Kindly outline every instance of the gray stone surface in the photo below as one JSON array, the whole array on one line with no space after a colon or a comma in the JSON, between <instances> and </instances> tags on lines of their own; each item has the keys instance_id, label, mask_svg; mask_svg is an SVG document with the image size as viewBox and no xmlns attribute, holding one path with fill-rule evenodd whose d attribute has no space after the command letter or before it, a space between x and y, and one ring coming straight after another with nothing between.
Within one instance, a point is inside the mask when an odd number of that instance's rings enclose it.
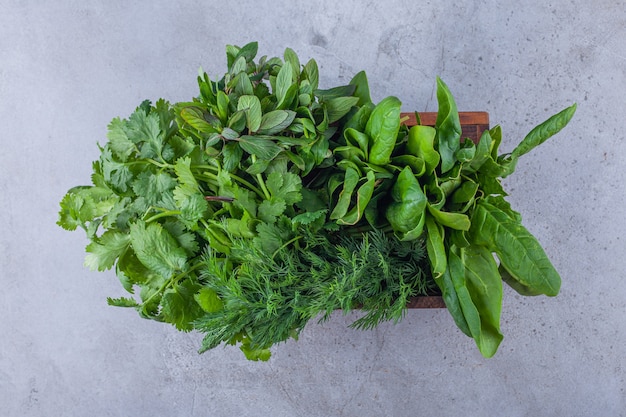
<instances>
[{"instance_id":1,"label":"gray stone surface","mask_svg":"<svg viewBox=\"0 0 626 417\"><path fill-rule=\"evenodd\" d=\"M0 318L0 415L4 416L567 416L626 416L626 339L625 222L626 11L622 1L418 1L359 2L241 1L16 1L1 0L0 20ZM85 239L78 233L67 233L55 225L59 200L69 187L86 182L111 118L128 115L142 99L186 100L196 94L195 73L200 66L215 76L225 71L224 45L259 40L261 54L278 55L289 45L302 57L317 59L325 86L346 82L361 68L368 72L374 99L396 94L407 111L435 110L435 76L440 75L450 87L461 110L485 110L505 131L504 147L510 149L536 124L572 102L580 103L576 117L564 132L525 158L506 185L515 208L523 214L526 226L538 237L563 277L562 293L556 298L524 298L506 290L502 323L505 338L495 358L482 359L471 340L460 333L445 310L410 311L404 321L365 332L346 329L352 317L339 314L326 323L308 325L298 342L291 341L276 348L270 363L248 363L236 348L218 348L203 355L196 354L200 337L137 318L134 312L106 306L105 297L124 294L113 273L92 273L82 266Z\"/></svg>"}]
</instances>

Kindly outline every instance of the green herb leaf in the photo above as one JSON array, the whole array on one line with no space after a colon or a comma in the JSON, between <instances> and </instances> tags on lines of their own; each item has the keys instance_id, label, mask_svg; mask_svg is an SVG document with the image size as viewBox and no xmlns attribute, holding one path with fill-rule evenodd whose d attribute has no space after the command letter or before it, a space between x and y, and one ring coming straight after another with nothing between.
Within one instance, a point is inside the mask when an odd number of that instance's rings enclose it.
<instances>
[{"instance_id":1,"label":"green herb leaf","mask_svg":"<svg viewBox=\"0 0 626 417\"><path fill-rule=\"evenodd\" d=\"M296 115L295 112L288 110L276 110L263 114L257 133L261 135L273 135L285 130L291 125Z\"/></svg>"},{"instance_id":2,"label":"green herb leaf","mask_svg":"<svg viewBox=\"0 0 626 417\"><path fill-rule=\"evenodd\" d=\"M239 138L239 146L250 155L254 155L260 159L270 161L274 159L283 149L271 140L258 136L254 136L244 135Z\"/></svg>"},{"instance_id":3,"label":"green herb leaf","mask_svg":"<svg viewBox=\"0 0 626 417\"><path fill-rule=\"evenodd\" d=\"M395 232L399 234L402 240L410 240L415 239L421 235L425 220L425 211L427 204L427 199L413 173L409 167L405 167L399 175L391 191L391 196L393 201L389 206L386 212L386 217Z\"/></svg>"},{"instance_id":4,"label":"green herb leaf","mask_svg":"<svg viewBox=\"0 0 626 417\"><path fill-rule=\"evenodd\" d=\"M561 282L560 277L541 246L533 235L517 221L498 208L488 203L484 200L480 200L477 204L472 219L472 226L470 232L470 240L473 244L485 246L496 253L502 265L514 279L527 289L526 294L531 292L535 295L544 294L550 296L554 296L558 294Z\"/></svg>"},{"instance_id":5,"label":"green herb leaf","mask_svg":"<svg viewBox=\"0 0 626 417\"><path fill-rule=\"evenodd\" d=\"M438 150L441 156L441 172L446 173L453 167L456 161L455 155L460 147L461 128L457 109L455 101L446 84L439 78L437 78L437 96L439 107L436 122Z\"/></svg>"},{"instance_id":6,"label":"green herb leaf","mask_svg":"<svg viewBox=\"0 0 626 417\"><path fill-rule=\"evenodd\" d=\"M150 223L146 225L143 221L139 221L130 227L130 241L133 249L138 259L144 266L165 278L171 277L174 273L182 271L187 267L187 257L185 251L179 246L174 238L166 231L162 227L159 223Z\"/></svg>"},{"instance_id":7,"label":"green herb leaf","mask_svg":"<svg viewBox=\"0 0 626 417\"><path fill-rule=\"evenodd\" d=\"M246 126L250 132L254 132L258 131L261 125L262 117L261 105L259 100L257 96L251 95L246 95L239 97L238 105L237 109L244 112L246 116Z\"/></svg>"},{"instance_id":8,"label":"green herb leaf","mask_svg":"<svg viewBox=\"0 0 626 417\"><path fill-rule=\"evenodd\" d=\"M371 142L369 156L369 162L378 165L384 165L389 163L391 154L395 146L400 126L400 121L401 101L395 97L391 96L382 100L373 110L365 128L365 132L369 137Z\"/></svg>"},{"instance_id":9,"label":"green herb leaf","mask_svg":"<svg viewBox=\"0 0 626 417\"><path fill-rule=\"evenodd\" d=\"M92 270L104 271L113 267L117 259L128 249L130 242L130 237L126 234L112 230L108 230L96 241L89 244L86 249L87 253L84 264Z\"/></svg>"}]
</instances>

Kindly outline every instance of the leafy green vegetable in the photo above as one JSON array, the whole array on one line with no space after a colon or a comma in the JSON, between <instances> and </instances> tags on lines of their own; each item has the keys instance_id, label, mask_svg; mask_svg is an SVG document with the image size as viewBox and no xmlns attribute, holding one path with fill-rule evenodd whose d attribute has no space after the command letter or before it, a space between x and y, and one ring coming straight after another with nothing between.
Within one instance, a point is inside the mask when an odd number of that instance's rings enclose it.
<instances>
[{"instance_id":1,"label":"leafy green vegetable","mask_svg":"<svg viewBox=\"0 0 626 417\"><path fill-rule=\"evenodd\" d=\"M392 96L373 104L365 72L357 73L348 85L319 89L319 65L312 59L303 65L295 52L287 47L282 57L256 59L258 44L254 42L241 46L227 45L227 71L221 79L213 80L201 70L198 76L199 95L188 102L145 101L126 119L114 118L108 126L107 142L99 147L101 156L93 164L92 185L74 187L61 199L58 224L68 230L82 229L88 237L85 265L94 270L113 270L129 296L106 299L110 305L135 309L141 317L169 323L182 331L203 332L202 352L222 344L237 345L249 360L269 360L271 346L296 336L313 317L327 318L335 309L363 311L353 327L367 329L387 320L400 321L412 296L440 294L459 329L474 339L482 355L492 357L501 342L502 280L524 295L557 295L561 279L536 239L521 224L521 216L510 207L499 179L513 172L519 158L561 130L574 115L575 104L540 124L508 155L497 154L503 135L498 125L484 133L477 144L462 138L457 106L446 84L437 78L438 115L435 126L403 126L400 100Z\"/></svg>"}]
</instances>

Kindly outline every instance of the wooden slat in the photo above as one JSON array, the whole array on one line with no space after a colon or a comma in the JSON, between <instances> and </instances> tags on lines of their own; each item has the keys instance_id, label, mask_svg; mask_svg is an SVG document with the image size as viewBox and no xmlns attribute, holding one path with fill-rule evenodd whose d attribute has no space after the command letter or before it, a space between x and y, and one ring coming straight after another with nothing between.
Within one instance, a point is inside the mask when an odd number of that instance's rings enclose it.
<instances>
[{"instance_id":1,"label":"wooden slat","mask_svg":"<svg viewBox=\"0 0 626 417\"><path fill-rule=\"evenodd\" d=\"M459 117L461 125L463 138L469 138L477 144L484 131L489 129L489 116L487 112L459 112ZM429 126L434 126L436 122L437 112L418 112L420 117L421 124ZM401 113L401 118L408 118L404 123L408 126L412 126L416 124L416 120L415 113Z\"/></svg>"},{"instance_id":2,"label":"wooden slat","mask_svg":"<svg viewBox=\"0 0 626 417\"><path fill-rule=\"evenodd\" d=\"M484 131L489 129L489 116L487 112L459 112L459 117L461 125L463 138L469 137L473 142L478 143L480 137ZM435 308L446 308L445 303L441 296L420 296L413 297L407 305L407 307L412 309ZM422 125L434 126L436 122L437 113L433 112L419 112L420 120ZM404 123L408 126L412 126L416 124L416 118L414 113L401 113L402 118L409 117Z\"/></svg>"}]
</instances>

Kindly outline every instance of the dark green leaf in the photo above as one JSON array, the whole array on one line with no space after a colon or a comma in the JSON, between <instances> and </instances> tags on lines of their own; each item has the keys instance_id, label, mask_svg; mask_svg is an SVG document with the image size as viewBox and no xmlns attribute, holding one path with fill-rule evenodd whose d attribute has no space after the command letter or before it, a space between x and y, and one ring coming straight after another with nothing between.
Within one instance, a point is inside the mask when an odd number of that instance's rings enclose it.
<instances>
[{"instance_id":1,"label":"dark green leaf","mask_svg":"<svg viewBox=\"0 0 626 417\"><path fill-rule=\"evenodd\" d=\"M365 71L361 71L352 78L349 84L355 86L354 96L359 98L357 105L359 107L371 102L370 92L367 77Z\"/></svg>"},{"instance_id":2,"label":"dark green leaf","mask_svg":"<svg viewBox=\"0 0 626 417\"><path fill-rule=\"evenodd\" d=\"M296 115L295 112L288 110L276 110L263 114L257 133L263 135L273 135L281 132L291 125Z\"/></svg>"},{"instance_id":3,"label":"dark green leaf","mask_svg":"<svg viewBox=\"0 0 626 417\"><path fill-rule=\"evenodd\" d=\"M541 246L533 235L515 219L497 207L481 199L477 204L472 219L472 226L470 232L470 241L475 244L484 246L496 253L502 265L516 281L535 295L544 294L550 296L554 296L558 294L561 282L560 277Z\"/></svg>"},{"instance_id":4,"label":"dark green leaf","mask_svg":"<svg viewBox=\"0 0 626 417\"><path fill-rule=\"evenodd\" d=\"M239 138L239 144L244 151L251 155L255 155L257 158L270 161L276 157L282 150L282 148L271 140L262 138L258 136L252 136L244 135Z\"/></svg>"},{"instance_id":5,"label":"dark green leaf","mask_svg":"<svg viewBox=\"0 0 626 417\"><path fill-rule=\"evenodd\" d=\"M532 129L529 133L513 151L510 156L514 159L516 159L527 153L544 142L564 128L569 123L575 112L578 105L575 104L554 115L539 125Z\"/></svg>"},{"instance_id":6,"label":"dark green leaf","mask_svg":"<svg viewBox=\"0 0 626 417\"><path fill-rule=\"evenodd\" d=\"M359 99L358 97L336 97L328 100L324 102L328 112L328 119L329 123L333 123L340 119L348 113L352 107L358 103Z\"/></svg>"}]
</instances>

